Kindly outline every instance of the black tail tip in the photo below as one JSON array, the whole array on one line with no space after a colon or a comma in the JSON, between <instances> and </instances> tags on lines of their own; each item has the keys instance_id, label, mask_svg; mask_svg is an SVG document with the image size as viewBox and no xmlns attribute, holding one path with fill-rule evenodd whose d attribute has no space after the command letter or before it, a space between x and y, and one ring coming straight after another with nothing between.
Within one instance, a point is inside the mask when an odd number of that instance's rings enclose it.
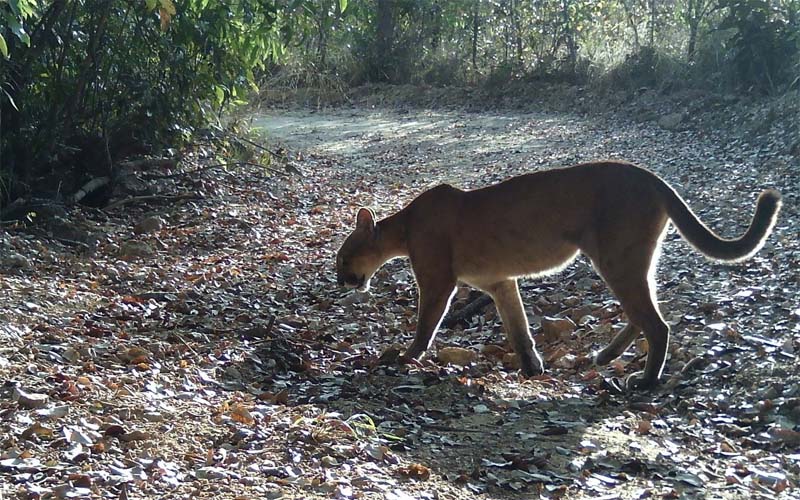
<instances>
[{"instance_id":1,"label":"black tail tip","mask_svg":"<svg viewBox=\"0 0 800 500\"><path fill-rule=\"evenodd\" d=\"M767 189L762 191L758 199L758 206L770 209L770 211L778 209L780 206L782 197L779 191L772 189Z\"/></svg>"}]
</instances>

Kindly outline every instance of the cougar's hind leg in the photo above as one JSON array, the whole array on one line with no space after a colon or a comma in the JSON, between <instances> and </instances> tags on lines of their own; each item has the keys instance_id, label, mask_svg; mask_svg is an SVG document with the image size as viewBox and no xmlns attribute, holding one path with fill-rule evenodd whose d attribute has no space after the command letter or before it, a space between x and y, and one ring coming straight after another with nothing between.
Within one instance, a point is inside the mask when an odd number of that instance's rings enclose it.
<instances>
[{"instance_id":1,"label":"cougar's hind leg","mask_svg":"<svg viewBox=\"0 0 800 500\"><path fill-rule=\"evenodd\" d=\"M632 388L648 389L658 384L666 359L669 337L669 327L663 320L657 308L646 283L642 283L638 286L623 289L616 292L624 310L633 324L641 328L648 343L648 352L644 371L631 375L627 381L627 387Z\"/></svg>"},{"instance_id":2,"label":"cougar's hind leg","mask_svg":"<svg viewBox=\"0 0 800 500\"><path fill-rule=\"evenodd\" d=\"M661 241L665 232L666 217L655 210L648 212L631 213L628 222L639 230L635 232L627 232L619 226L600 228L606 231L597 234L617 234L616 238L598 238L598 244L588 254L596 269L616 296L630 322L596 357L598 364L606 363L623 353L641 330L648 342L648 352L644 371L630 376L627 382L628 387L646 389L654 386L658 383L665 363L669 338L669 327L664 321L658 309L656 300L655 267Z\"/></svg>"},{"instance_id":3,"label":"cougar's hind leg","mask_svg":"<svg viewBox=\"0 0 800 500\"><path fill-rule=\"evenodd\" d=\"M606 347L594 355L594 363L599 366L604 366L612 361L622 355L641 332L641 329L629 321L629 323L619 332L616 335Z\"/></svg>"}]
</instances>

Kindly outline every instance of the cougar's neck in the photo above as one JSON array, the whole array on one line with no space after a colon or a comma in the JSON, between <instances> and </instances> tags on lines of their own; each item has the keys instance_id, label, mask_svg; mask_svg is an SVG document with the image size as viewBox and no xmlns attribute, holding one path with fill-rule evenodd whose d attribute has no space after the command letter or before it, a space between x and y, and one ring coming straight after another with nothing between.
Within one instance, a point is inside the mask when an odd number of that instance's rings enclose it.
<instances>
[{"instance_id":1,"label":"cougar's neck","mask_svg":"<svg viewBox=\"0 0 800 500\"><path fill-rule=\"evenodd\" d=\"M386 261L396 257L404 257L408 256L407 236L407 219L405 211L401 210L393 215L379 221L377 224L379 243Z\"/></svg>"}]
</instances>

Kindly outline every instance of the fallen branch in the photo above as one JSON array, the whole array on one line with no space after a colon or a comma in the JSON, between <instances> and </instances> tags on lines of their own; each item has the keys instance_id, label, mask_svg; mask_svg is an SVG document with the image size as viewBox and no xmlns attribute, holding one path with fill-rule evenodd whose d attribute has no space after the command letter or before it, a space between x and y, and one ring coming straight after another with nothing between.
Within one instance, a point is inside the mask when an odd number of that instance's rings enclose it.
<instances>
[{"instance_id":1,"label":"fallen branch","mask_svg":"<svg viewBox=\"0 0 800 500\"><path fill-rule=\"evenodd\" d=\"M146 158L142 159L120 162L118 166L138 170L145 168L149 169L152 168L174 168L179 160L175 158Z\"/></svg>"},{"instance_id":2,"label":"fallen branch","mask_svg":"<svg viewBox=\"0 0 800 500\"><path fill-rule=\"evenodd\" d=\"M141 178L145 180L157 180L173 178L183 176L188 176L205 171L221 168L234 167L256 167L273 172L277 175L286 177L289 174L268 166L257 163L241 161L243 162L238 162L224 163L209 165L186 171L176 172L169 174L149 174L141 175Z\"/></svg>"},{"instance_id":3,"label":"fallen branch","mask_svg":"<svg viewBox=\"0 0 800 500\"><path fill-rule=\"evenodd\" d=\"M91 250L93 246L88 243L80 241L73 239L60 237L48 232L41 230L34 230L30 232L43 238L59 242L65 245L70 246L80 247L86 250Z\"/></svg>"},{"instance_id":4,"label":"fallen branch","mask_svg":"<svg viewBox=\"0 0 800 500\"><path fill-rule=\"evenodd\" d=\"M451 328L460 322L468 320L480 312L493 302L490 296L483 294L459 310L449 314L447 316L443 321L442 324L445 328Z\"/></svg>"},{"instance_id":5,"label":"fallen branch","mask_svg":"<svg viewBox=\"0 0 800 500\"><path fill-rule=\"evenodd\" d=\"M72 197L73 203L77 203L81 201L84 197L100 188L109 184L110 182L110 177L104 176L92 179L81 187Z\"/></svg>"},{"instance_id":6,"label":"fallen branch","mask_svg":"<svg viewBox=\"0 0 800 500\"><path fill-rule=\"evenodd\" d=\"M91 246L87 243L75 240L64 238L59 237L52 235L42 235L45 237L59 242L66 245L71 246L76 246L81 247L87 250L91 250Z\"/></svg>"},{"instance_id":7,"label":"fallen branch","mask_svg":"<svg viewBox=\"0 0 800 500\"><path fill-rule=\"evenodd\" d=\"M107 211L125 205L132 203L151 201L170 201L203 199L203 197L196 193L181 193L183 194L171 195L148 195L125 198L117 201L108 205L103 209Z\"/></svg>"},{"instance_id":8,"label":"fallen branch","mask_svg":"<svg viewBox=\"0 0 800 500\"><path fill-rule=\"evenodd\" d=\"M268 153L274 157L281 160L285 160L286 156L273 151L265 146L257 143L249 139L242 137L236 135L229 131L224 129L220 129L223 133L236 140L244 142L258 149Z\"/></svg>"}]
</instances>

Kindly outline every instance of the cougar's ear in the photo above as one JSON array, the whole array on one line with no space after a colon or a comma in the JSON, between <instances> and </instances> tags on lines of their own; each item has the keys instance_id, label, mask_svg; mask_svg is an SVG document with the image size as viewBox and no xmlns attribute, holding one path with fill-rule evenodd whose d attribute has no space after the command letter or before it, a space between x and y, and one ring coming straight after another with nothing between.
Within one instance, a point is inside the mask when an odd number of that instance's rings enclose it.
<instances>
[{"instance_id":1,"label":"cougar's ear","mask_svg":"<svg viewBox=\"0 0 800 500\"><path fill-rule=\"evenodd\" d=\"M370 231L374 229L375 225L375 216L373 211L368 208L363 207L358 210L356 218L356 228L366 229Z\"/></svg>"}]
</instances>

